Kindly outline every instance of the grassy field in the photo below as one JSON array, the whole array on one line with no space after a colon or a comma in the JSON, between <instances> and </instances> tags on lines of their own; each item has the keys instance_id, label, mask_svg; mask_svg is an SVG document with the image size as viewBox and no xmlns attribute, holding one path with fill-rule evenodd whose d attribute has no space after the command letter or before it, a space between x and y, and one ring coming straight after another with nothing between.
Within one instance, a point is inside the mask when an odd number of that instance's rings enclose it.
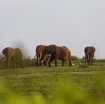
<instances>
[{"instance_id":1,"label":"grassy field","mask_svg":"<svg viewBox=\"0 0 105 104\"><path fill-rule=\"evenodd\" d=\"M35 94L35 95L39 94L45 98L46 99L54 99L55 96L60 96L63 95L59 93L65 93L67 89L67 94L66 92L65 96L69 95L70 96L72 96L73 92L75 93L75 98L79 93L79 97L81 92L81 94L87 93L90 98L97 100L97 99L103 101L103 100L105 97L105 74L105 62L96 62L92 65L87 65L83 63L81 64L77 63L79 62L74 62L75 65L70 67L71 66L66 65L62 67L62 66L58 65L60 66L56 67L53 64L50 68L47 66L38 66L28 67L21 69L0 69L0 79L3 83L3 91L5 91L1 93L8 95L12 92L14 94L23 96L28 97L30 98L31 96ZM38 103L41 104L45 104L43 103ZM66 104L67 103L63 103L61 104ZM57 104L56 102L55 104ZM60 104L62 103L58 103ZM69 94L70 92L70 95ZM88 98L87 99L88 101Z\"/></svg>"}]
</instances>

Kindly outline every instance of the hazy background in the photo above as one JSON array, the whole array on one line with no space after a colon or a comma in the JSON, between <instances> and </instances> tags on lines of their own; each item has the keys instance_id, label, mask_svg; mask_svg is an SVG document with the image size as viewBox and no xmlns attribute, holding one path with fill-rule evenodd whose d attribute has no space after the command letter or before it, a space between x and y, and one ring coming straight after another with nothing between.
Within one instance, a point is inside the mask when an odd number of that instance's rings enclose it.
<instances>
[{"instance_id":1,"label":"hazy background","mask_svg":"<svg viewBox=\"0 0 105 104\"><path fill-rule=\"evenodd\" d=\"M10 46L11 47L18 47L22 49L25 54L26 55L32 58L33 58L35 53L35 49L38 44L42 44L51 45L49 44L63 45L67 46L71 51L73 56L74 55L80 57L80 58L84 56L84 47L92 45L96 47L96 51L95 58L105 58L105 6L105 0L0 0L0 53L2 52L3 48Z\"/></svg>"}]
</instances>

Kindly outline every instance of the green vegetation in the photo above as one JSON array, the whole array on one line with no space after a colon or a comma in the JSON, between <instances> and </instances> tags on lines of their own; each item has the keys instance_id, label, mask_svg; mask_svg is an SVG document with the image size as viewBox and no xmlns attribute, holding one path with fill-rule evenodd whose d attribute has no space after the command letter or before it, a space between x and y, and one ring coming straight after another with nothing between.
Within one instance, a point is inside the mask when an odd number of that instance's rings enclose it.
<instances>
[{"instance_id":1,"label":"green vegetation","mask_svg":"<svg viewBox=\"0 0 105 104\"><path fill-rule=\"evenodd\" d=\"M3 64L0 64L0 104L48 104L104 104L105 100L105 60L95 60L94 64L89 65L85 64L83 60L73 60L74 66L69 67L67 61L63 67L62 68L60 60L58 67L55 67L53 63L52 62L52 67L44 66L35 66L35 60L33 59L25 59L24 62L25 68L13 69L8 69L2 68ZM4 58L2 61L1 63L4 62Z\"/></svg>"}]
</instances>

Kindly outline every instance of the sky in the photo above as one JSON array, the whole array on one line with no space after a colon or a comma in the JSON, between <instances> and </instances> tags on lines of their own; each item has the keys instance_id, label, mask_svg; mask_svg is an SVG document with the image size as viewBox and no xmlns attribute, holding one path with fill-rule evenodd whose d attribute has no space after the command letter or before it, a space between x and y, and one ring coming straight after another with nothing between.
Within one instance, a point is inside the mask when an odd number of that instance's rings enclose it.
<instances>
[{"instance_id":1,"label":"sky","mask_svg":"<svg viewBox=\"0 0 105 104\"><path fill-rule=\"evenodd\" d=\"M55 44L59 46L67 46L70 50L73 56L78 56L76 57L82 58L84 55L84 48L87 46L92 46L96 47L95 58L100 59L105 59L105 46L104 48L105 42L105 0L0 0L0 54L2 54L2 50L7 47L11 47L15 48L17 47L21 49L25 56L33 58L35 54L35 50L37 45L44 44L46 45Z\"/></svg>"}]
</instances>

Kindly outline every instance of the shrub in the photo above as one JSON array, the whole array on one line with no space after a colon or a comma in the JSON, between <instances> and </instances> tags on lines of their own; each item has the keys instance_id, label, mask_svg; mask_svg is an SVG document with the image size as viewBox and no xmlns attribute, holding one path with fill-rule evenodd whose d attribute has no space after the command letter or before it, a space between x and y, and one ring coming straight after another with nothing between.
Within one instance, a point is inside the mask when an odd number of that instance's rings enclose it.
<instances>
[{"instance_id":1,"label":"shrub","mask_svg":"<svg viewBox=\"0 0 105 104\"><path fill-rule=\"evenodd\" d=\"M26 58L28 59L24 59L23 61L24 67L35 66L36 64L36 59Z\"/></svg>"},{"instance_id":2,"label":"shrub","mask_svg":"<svg viewBox=\"0 0 105 104\"><path fill-rule=\"evenodd\" d=\"M71 60L76 61L80 59L76 56L71 56Z\"/></svg>"},{"instance_id":3,"label":"shrub","mask_svg":"<svg viewBox=\"0 0 105 104\"><path fill-rule=\"evenodd\" d=\"M0 69L6 68L5 67L5 57L1 56L0 57Z\"/></svg>"}]
</instances>

